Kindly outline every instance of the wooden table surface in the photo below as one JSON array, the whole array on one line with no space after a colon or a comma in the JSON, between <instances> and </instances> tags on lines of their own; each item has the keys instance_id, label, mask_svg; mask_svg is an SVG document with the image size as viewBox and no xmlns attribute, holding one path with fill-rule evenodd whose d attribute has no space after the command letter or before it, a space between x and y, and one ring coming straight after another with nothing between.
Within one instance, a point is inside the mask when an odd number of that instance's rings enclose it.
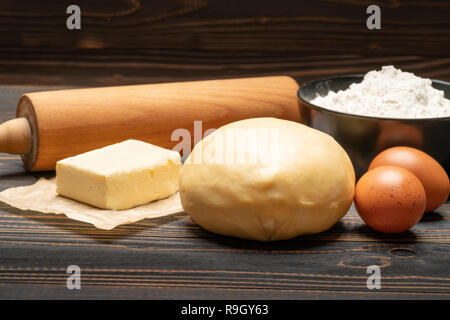
<instances>
[{"instance_id":1,"label":"wooden table surface","mask_svg":"<svg viewBox=\"0 0 450 320\"><path fill-rule=\"evenodd\" d=\"M384 235L373 231L363 224L353 207L345 217L329 231L316 235L299 237L288 241L261 243L214 235L194 224L184 213L122 226L110 231L99 230L88 224L68 219L64 216L19 210L0 203L0 299L70 299L74 298L163 299L313 299L329 298L334 299L354 298L372 299L395 298L407 299L450 298L450 202L435 212L426 214L420 223L410 231L399 235ZM15 186L31 184L42 176L52 176L53 172L34 174L25 172L17 155L0 154L0 190ZM22 86L1 85L0 90L0 121L14 118L16 101L22 92L63 88L56 87ZM81 290L67 290L66 283L68 276L66 270L69 265L78 265L81 269ZM381 290L369 290L366 285L368 265L378 265L381 269Z\"/></svg>"}]
</instances>

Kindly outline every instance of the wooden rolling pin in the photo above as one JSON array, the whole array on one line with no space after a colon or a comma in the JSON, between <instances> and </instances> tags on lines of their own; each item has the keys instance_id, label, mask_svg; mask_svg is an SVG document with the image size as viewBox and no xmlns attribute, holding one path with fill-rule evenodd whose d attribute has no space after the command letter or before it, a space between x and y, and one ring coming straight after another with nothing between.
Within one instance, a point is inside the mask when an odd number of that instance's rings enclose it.
<instances>
[{"instance_id":1,"label":"wooden rolling pin","mask_svg":"<svg viewBox=\"0 0 450 320\"><path fill-rule=\"evenodd\" d=\"M131 138L141 140L170 149L181 141L171 141L171 134L175 129L182 128L189 130L193 138L194 121L201 120L203 132L211 128L217 128L227 123L253 117L276 117L296 121L300 121L297 106L296 92L299 86L292 78L284 76L186 82L53 91L23 94L18 103L15 119L7 121L0 126L0 152L20 154L26 169L32 171L54 170L56 162L61 159Z\"/></svg>"}]
</instances>

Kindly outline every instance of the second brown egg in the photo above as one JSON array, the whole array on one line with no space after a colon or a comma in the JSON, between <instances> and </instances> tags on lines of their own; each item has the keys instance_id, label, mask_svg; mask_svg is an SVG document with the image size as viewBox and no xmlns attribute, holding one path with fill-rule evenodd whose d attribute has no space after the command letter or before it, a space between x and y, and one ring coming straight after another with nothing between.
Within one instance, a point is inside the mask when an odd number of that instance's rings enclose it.
<instances>
[{"instance_id":1,"label":"second brown egg","mask_svg":"<svg viewBox=\"0 0 450 320\"><path fill-rule=\"evenodd\" d=\"M385 150L376 156L371 163L369 167L369 170L382 166L390 165L402 167L412 172L421 182L425 190L426 196L426 212L435 210L447 200L450 190L450 183L449 178L444 169L436 160L427 154L417 149L408 147L394 147Z\"/></svg>"}]
</instances>

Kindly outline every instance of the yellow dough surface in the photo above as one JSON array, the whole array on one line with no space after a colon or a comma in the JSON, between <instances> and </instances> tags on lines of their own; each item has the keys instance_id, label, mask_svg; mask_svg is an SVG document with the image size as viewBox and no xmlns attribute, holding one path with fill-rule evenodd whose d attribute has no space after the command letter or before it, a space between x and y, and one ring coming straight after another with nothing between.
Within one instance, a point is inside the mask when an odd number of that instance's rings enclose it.
<instances>
[{"instance_id":1,"label":"yellow dough surface","mask_svg":"<svg viewBox=\"0 0 450 320\"><path fill-rule=\"evenodd\" d=\"M219 128L197 144L183 166L180 183L180 194L183 208L200 226L214 233L248 239L266 241L288 239L301 235L318 233L329 229L346 214L353 200L355 183L355 173L351 162L346 152L332 137L322 132L298 123L274 118L255 118L235 122Z\"/></svg>"}]
</instances>

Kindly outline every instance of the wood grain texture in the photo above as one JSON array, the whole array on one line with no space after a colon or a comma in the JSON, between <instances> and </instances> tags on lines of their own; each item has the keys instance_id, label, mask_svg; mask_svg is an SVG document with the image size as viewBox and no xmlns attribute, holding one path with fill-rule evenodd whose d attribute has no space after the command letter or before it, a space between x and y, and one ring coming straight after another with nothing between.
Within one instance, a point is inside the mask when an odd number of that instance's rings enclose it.
<instances>
[{"instance_id":1,"label":"wood grain texture","mask_svg":"<svg viewBox=\"0 0 450 320\"><path fill-rule=\"evenodd\" d=\"M401 54L407 50L421 54L446 55L450 49L449 15L450 5L447 1L394 1L390 2L354 0L339 1L333 0L305 1L292 0L264 1L250 0L243 2L239 0L216 1L212 0L126 0L76 1L82 12L82 28L76 32L68 32L65 22L67 17L66 8L73 2L67 1L44 0L39 2L28 1L26 5L12 1L4 1L0 7L3 35L0 44L14 47L76 49L106 49L110 48L178 51L190 49L212 52L263 52L272 53L289 52L337 54L342 53L374 53ZM382 9L382 28L374 32L366 28L366 7L371 4L379 4Z\"/></svg>"},{"instance_id":2,"label":"wood grain texture","mask_svg":"<svg viewBox=\"0 0 450 320\"><path fill-rule=\"evenodd\" d=\"M405 71L412 72L419 76L424 77L450 81L450 57L434 57L412 56L407 53L401 56L389 56L375 57L356 55L321 55L317 56L301 55L281 55L273 57L261 55L250 56L240 60L233 58L242 56L239 54L210 60L206 57L199 57L195 61L191 61L190 57L197 56L197 52L177 52L180 56L173 61L168 63L162 61L150 53L143 55L137 55L133 52L120 54L112 52L91 52L85 55L74 53L68 55L61 53L65 60L59 62L57 54L49 60L37 60L31 56L29 60L18 63L11 60L14 53L7 55L4 62L0 61L0 83L5 84L59 86L76 86L80 87L154 83L240 77L272 75L288 75L296 79L299 84L322 77L351 73L365 73L371 70L379 69L384 65L393 65ZM125 56L127 61L121 61Z\"/></svg>"},{"instance_id":3,"label":"wood grain texture","mask_svg":"<svg viewBox=\"0 0 450 320\"><path fill-rule=\"evenodd\" d=\"M450 20L450 3L444 0L424 1L409 1L321 0L317 1L295 0L266 1L248 0L127 0L95 1L81 0L77 2L82 12L82 30L68 31L65 25L67 1L45 0L37 2L29 1L1 1L0 6L0 82L13 84L69 85L90 86L159 82L244 76L284 74L294 76L300 82L323 76L345 73L363 73L386 64L392 64L422 76L450 80ZM368 30L366 26L366 9L369 4L379 4L382 11L382 30Z\"/></svg>"},{"instance_id":4,"label":"wood grain texture","mask_svg":"<svg viewBox=\"0 0 450 320\"><path fill-rule=\"evenodd\" d=\"M282 74L293 76L299 83L325 76L348 73L364 73L388 63L421 76L450 81L450 3L445 0L424 1L302 0L259 1L221 0L77 0L82 10L82 31L68 31L65 27L65 9L71 2L64 0L6 1L0 3L0 83L19 86L0 86L0 121L13 118L18 97L24 92L72 87L102 86ZM345 299L450 299L450 273L448 266L450 251L450 203L438 211L427 215L411 232L394 236L378 234L365 227L352 208L344 219L328 232L283 242L264 244L217 236L202 230L182 214L159 220L147 220L106 232L60 216L21 211L2 205L0 211L0 298L58 298L239 299ZM54 173L29 174L24 171L19 157L0 153L0 189L33 183L38 177ZM366 9L372 3L382 7L382 30L370 31L365 27ZM382 290L371 291L366 288L366 267L372 264L382 265ZM65 285L67 277L65 267L77 263L82 269L82 290L68 290Z\"/></svg>"},{"instance_id":5,"label":"wood grain texture","mask_svg":"<svg viewBox=\"0 0 450 320\"><path fill-rule=\"evenodd\" d=\"M397 235L380 234L366 227L352 207L349 213L329 231L320 234L300 237L287 241L268 243L241 240L212 234L200 228L184 213L162 218L121 226L111 231L98 230L87 224L71 220L62 215L53 215L15 209L4 204L0 204L0 298L95 299L99 298L184 299L373 299L450 299L450 272L448 265L450 254L450 202L435 212L426 214L420 223L409 232ZM52 176L53 172L31 174L24 171L18 156L0 154L0 189L33 183L40 176ZM0 118L5 119L13 116L14 98L30 87L0 86L0 102L3 107ZM81 290L69 290L65 287L67 278L66 268L73 264L79 265L82 271ZM369 291L366 286L367 275L366 268L370 265L380 265L382 274L381 290Z\"/></svg>"}]
</instances>

